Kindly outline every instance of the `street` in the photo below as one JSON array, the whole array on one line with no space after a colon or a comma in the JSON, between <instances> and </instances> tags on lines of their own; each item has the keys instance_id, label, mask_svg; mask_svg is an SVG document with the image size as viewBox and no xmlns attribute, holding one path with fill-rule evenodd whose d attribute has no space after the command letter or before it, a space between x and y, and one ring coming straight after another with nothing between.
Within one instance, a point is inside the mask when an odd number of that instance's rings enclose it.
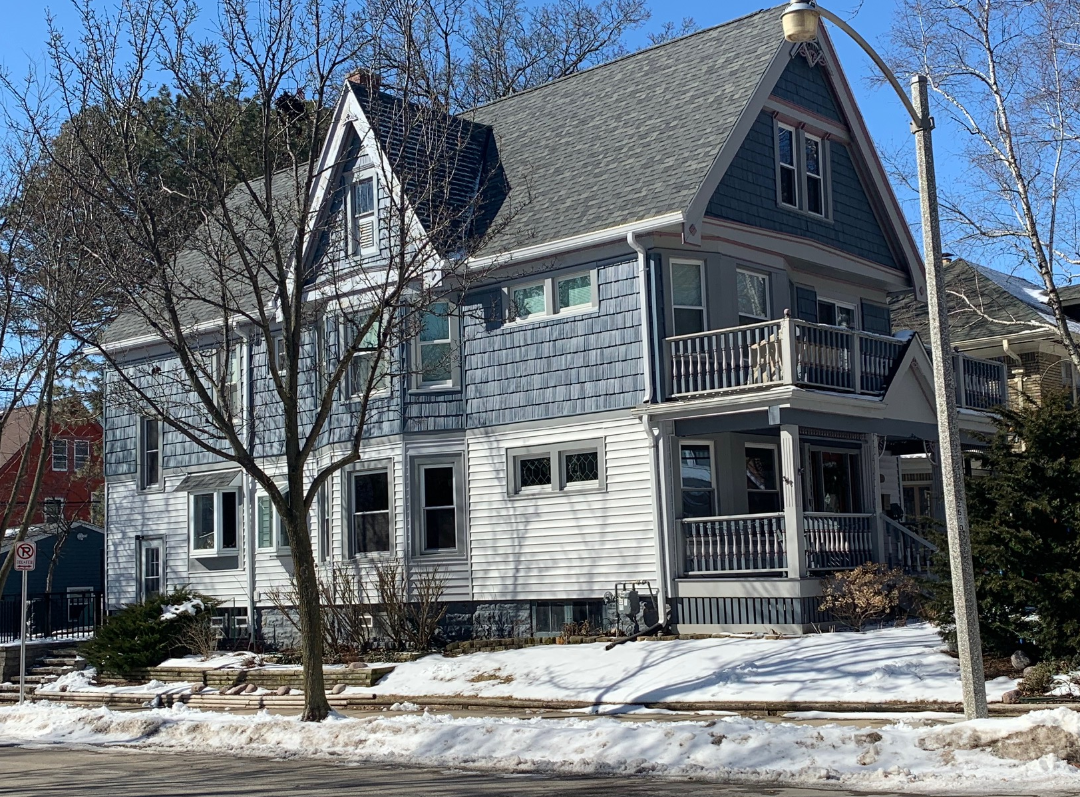
<instances>
[{"instance_id":1,"label":"street","mask_svg":"<svg viewBox=\"0 0 1080 797\"><path fill-rule=\"evenodd\" d=\"M631 797L671 797L687 795L776 795L780 797L836 797L855 793L846 791L719 785L711 783L627 778L573 778L460 772L451 770L339 764L301 760L279 760L227 757L181 755L119 749L104 750L50 746L33 748L5 747L0 755L0 794L39 797L68 797L73 794L98 797L270 797L301 794L313 797L338 797L343 794L388 797L467 797L491 795L590 797L615 794Z\"/></svg>"}]
</instances>

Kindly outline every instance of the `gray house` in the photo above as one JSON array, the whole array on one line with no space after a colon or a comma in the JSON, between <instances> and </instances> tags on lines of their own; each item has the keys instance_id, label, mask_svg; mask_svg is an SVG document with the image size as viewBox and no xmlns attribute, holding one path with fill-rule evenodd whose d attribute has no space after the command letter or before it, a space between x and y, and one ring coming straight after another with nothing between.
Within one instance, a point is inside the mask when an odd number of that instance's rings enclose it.
<instances>
[{"instance_id":1,"label":"gray house","mask_svg":"<svg viewBox=\"0 0 1080 797\"><path fill-rule=\"evenodd\" d=\"M490 202L492 236L473 261L485 278L461 295L448 285L443 312L400 355L418 366L386 389L385 408L370 423L361 461L330 482L311 525L318 561L366 568L380 558L399 557L413 567L439 566L462 623L482 607L500 606L523 618L522 633L558 633L566 620L599 616L617 582L645 581L681 631L750 629L804 630L822 619L817 608L821 575L872 560L917 567L926 560L927 542L880 511L896 501L895 459L936 440L929 361L919 337L893 337L888 296L899 291L925 297L923 265L830 43L794 46L783 41L778 8L752 14L475 109L462 117L459 158L479 169L494 162L510 195L527 185L530 203ZM113 607L179 583L212 593L268 635L274 627L265 591L287 578L292 558L275 533L268 502L247 475L213 460L156 421L111 404L106 424L108 600ZM353 234L323 241L317 258L381 246L379 164L386 134L369 122L373 102L394 102L362 83L349 82L325 145L324 163L340 163L325 183L325 214L349 219ZM989 428L983 411L1004 399L1001 363L958 357L963 392L961 426L969 432ZM168 370L168 357L153 339L120 321L105 344L133 368ZM252 336L237 359L236 389L257 407L266 383L268 342ZM329 462L348 434L344 409L319 455ZM335 318L313 345L333 358ZM447 367L426 368L428 351L452 351ZM271 465L281 454L269 434L262 453ZM217 534L202 535L202 517L217 517Z\"/></svg>"}]
</instances>

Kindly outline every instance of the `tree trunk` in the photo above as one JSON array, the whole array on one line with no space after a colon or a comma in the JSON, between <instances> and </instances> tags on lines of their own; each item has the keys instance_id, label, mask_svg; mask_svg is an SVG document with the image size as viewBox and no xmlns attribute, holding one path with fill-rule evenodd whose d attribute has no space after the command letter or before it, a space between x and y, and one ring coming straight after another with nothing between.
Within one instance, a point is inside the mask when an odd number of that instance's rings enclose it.
<instances>
[{"instance_id":1,"label":"tree trunk","mask_svg":"<svg viewBox=\"0 0 1080 797\"><path fill-rule=\"evenodd\" d=\"M296 608L299 620L304 690L304 708L301 721L318 722L323 720L329 715L330 709L325 690L323 667L323 633L318 584L313 553L311 546L307 515L300 498L296 498L286 528L294 555L297 604Z\"/></svg>"}]
</instances>

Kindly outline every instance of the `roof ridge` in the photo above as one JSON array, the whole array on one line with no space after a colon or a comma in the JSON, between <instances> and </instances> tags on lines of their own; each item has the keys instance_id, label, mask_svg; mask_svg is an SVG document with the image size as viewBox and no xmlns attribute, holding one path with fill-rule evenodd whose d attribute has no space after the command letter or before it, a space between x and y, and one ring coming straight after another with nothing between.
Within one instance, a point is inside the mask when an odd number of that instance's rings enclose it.
<instances>
[{"instance_id":1,"label":"roof ridge","mask_svg":"<svg viewBox=\"0 0 1080 797\"><path fill-rule=\"evenodd\" d=\"M612 59L554 79L470 108L459 113L468 114L532 93L617 64L635 57L709 33L784 7L783 4L761 9L724 22L630 52Z\"/></svg>"}]
</instances>

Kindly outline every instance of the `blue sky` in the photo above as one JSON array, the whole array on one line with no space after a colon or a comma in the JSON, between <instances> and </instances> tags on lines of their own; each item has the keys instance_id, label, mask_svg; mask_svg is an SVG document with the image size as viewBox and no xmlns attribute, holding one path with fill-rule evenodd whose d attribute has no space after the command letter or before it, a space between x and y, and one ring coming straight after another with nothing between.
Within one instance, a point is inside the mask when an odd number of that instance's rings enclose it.
<instances>
[{"instance_id":1,"label":"blue sky","mask_svg":"<svg viewBox=\"0 0 1080 797\"><path fill-rule=\"evenodd\" d=\"M914 143L908 128L908 118L899 100L887 85L871 86L869 80L875 73L875 68L857 45L840 32L833 29L833 39L839 50L842 64L875 140L883 152L913 156ZM45 8L30 0L1 0L6 12L0 30L0 63L17 73L22 72L28 59L40 57L45 37ZM678 3L650 0L653 16L652 29L667 20L678 21L685 17L692 17L700 27L711 26L771 5L767 0L686 0ZM828 7L858 29L871 44L883 51L887 49L888 29L897 10L897 0L873 0L864 4L856 0L829 0ZM943 184L961 169L950 156L948 129L940 127L936 135L939 182ZM74 18L70 0L59 0L48 6L62 26ZM899 186L895 186L910 220L918 219L915 198ZM645 32L640 30L631 37L631 45L644 44ZM850 15L862 6L855 18Z\"/></svg>"}]
</instances>

